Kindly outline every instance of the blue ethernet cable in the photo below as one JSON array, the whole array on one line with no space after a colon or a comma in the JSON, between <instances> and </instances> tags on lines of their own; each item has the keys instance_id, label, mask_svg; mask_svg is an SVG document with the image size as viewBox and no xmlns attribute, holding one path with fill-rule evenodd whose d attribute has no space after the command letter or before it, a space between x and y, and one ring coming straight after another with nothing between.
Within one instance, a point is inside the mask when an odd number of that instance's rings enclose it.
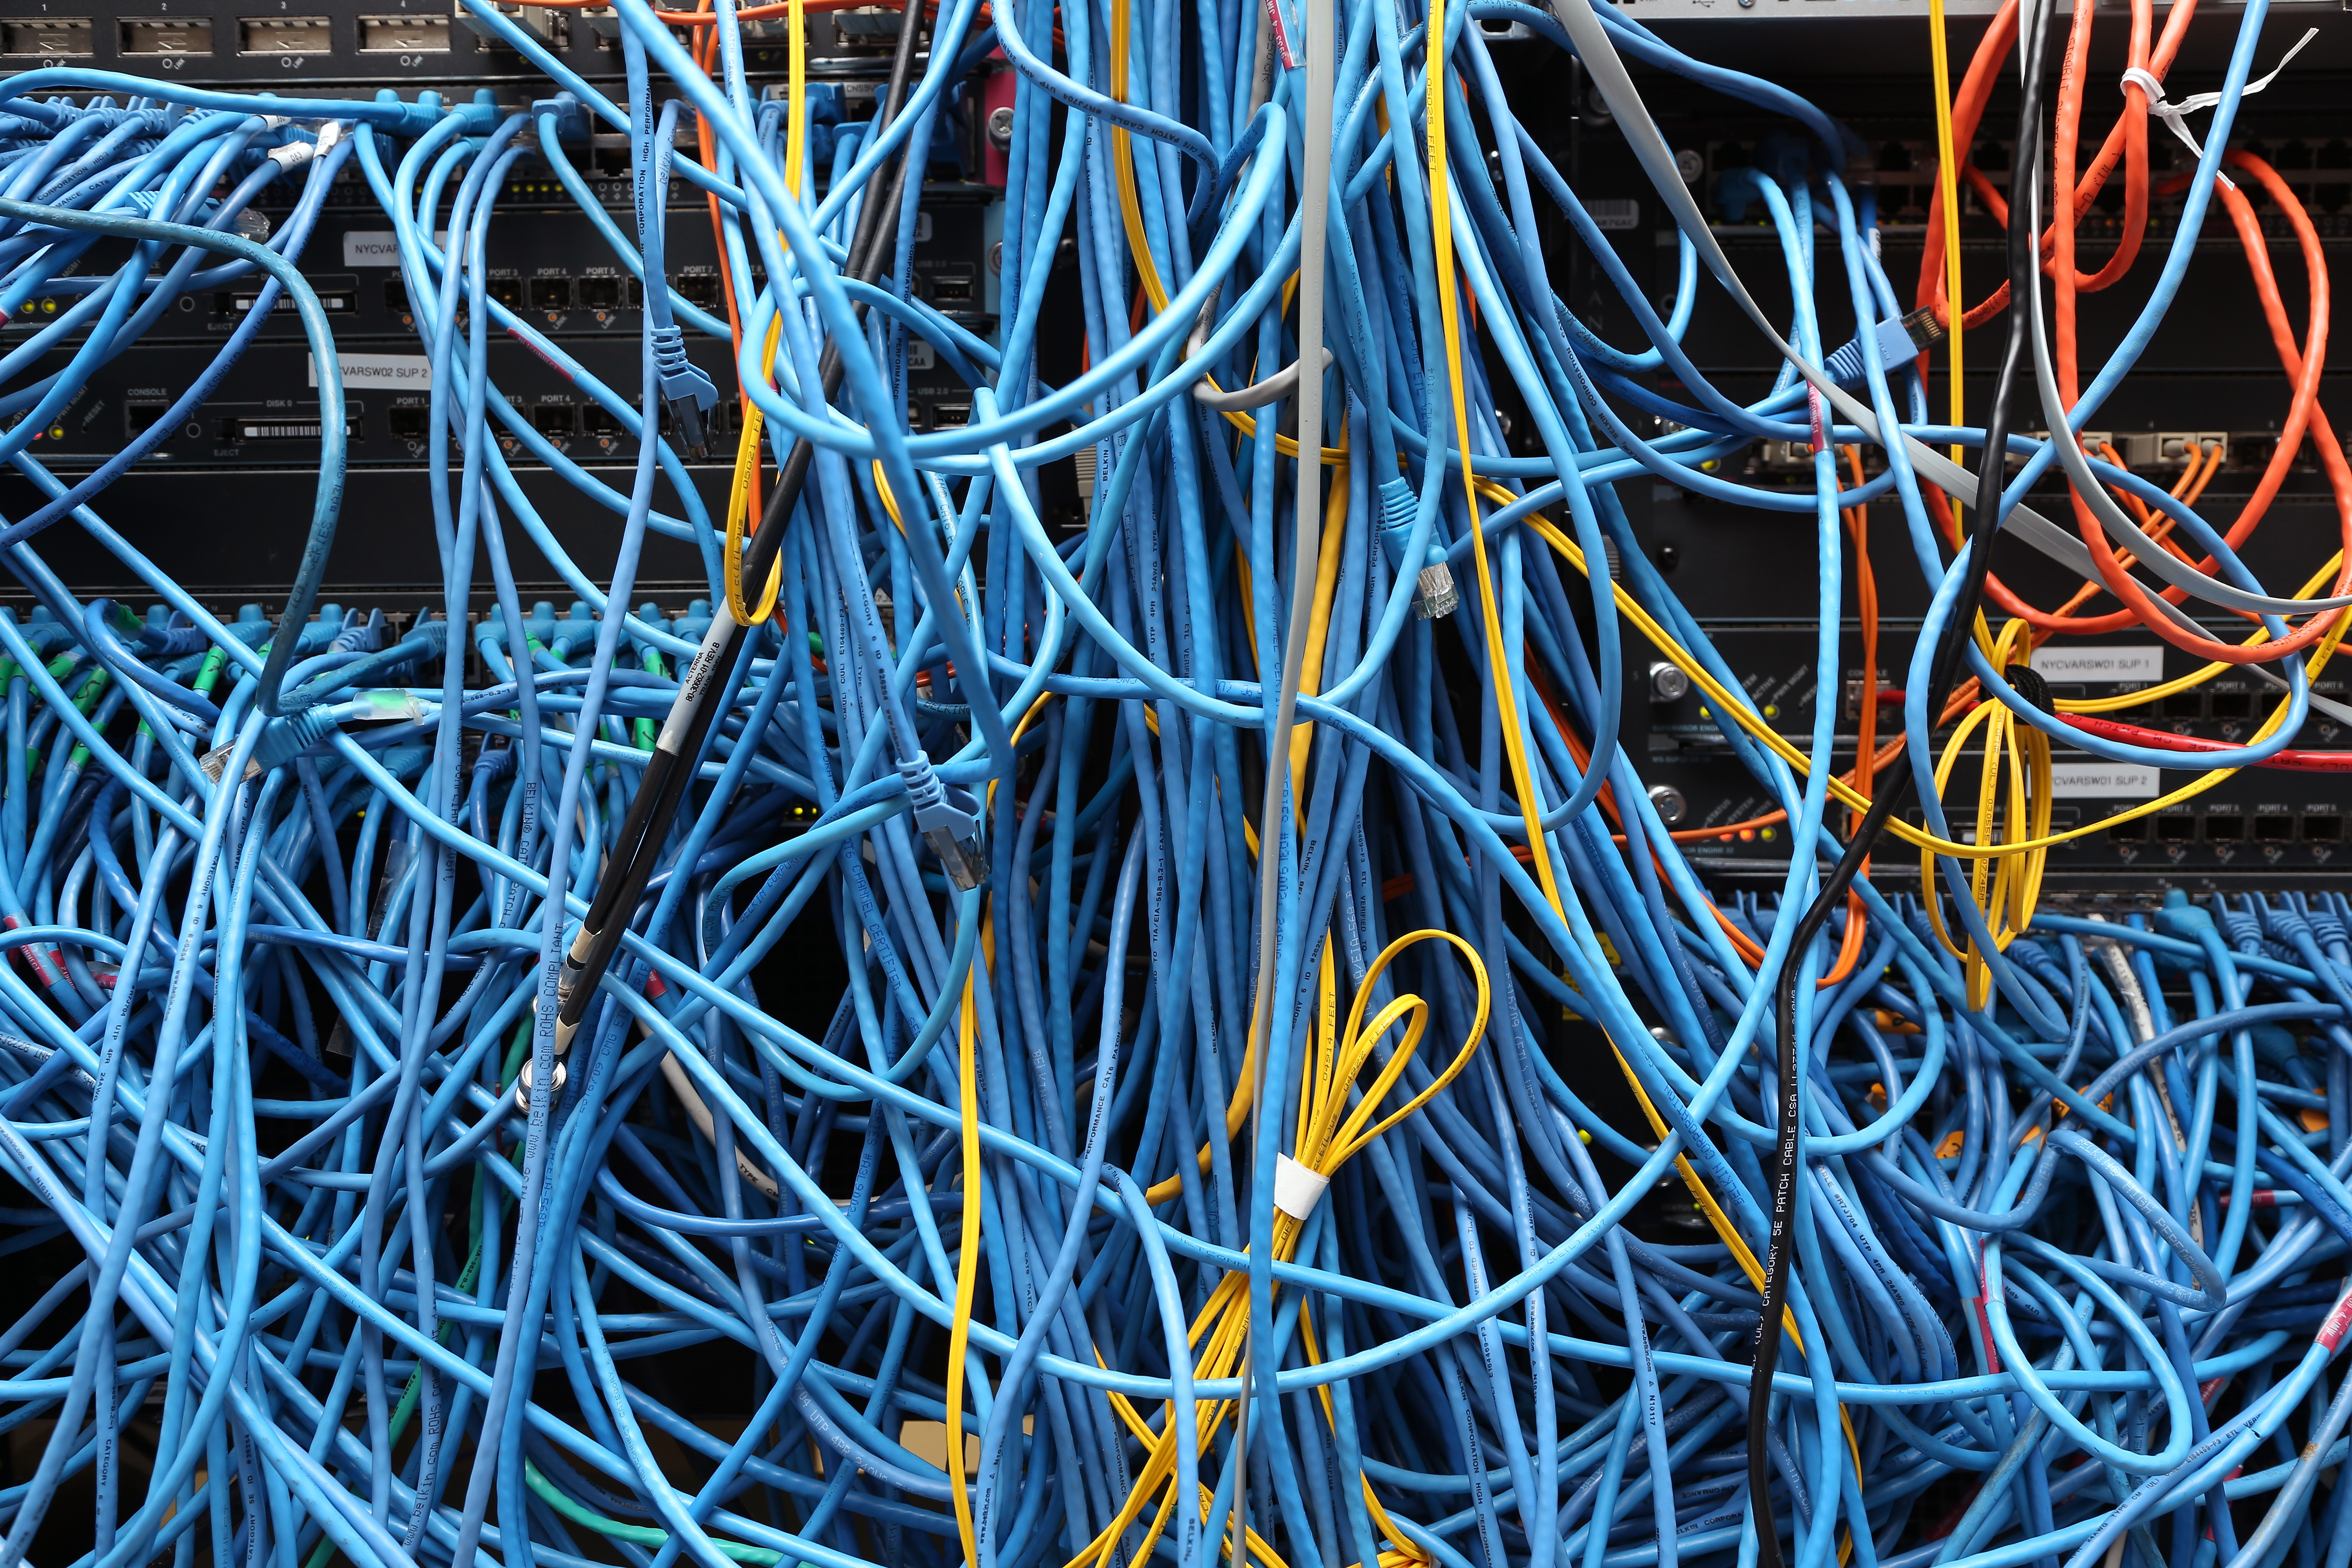
<instances>
[{"instance_id":1,"label":"blue ethernet cable","mask_svg":"<svg viewBox=\"0 0 2352 1568\"><path fill-rule=\"evenodd\" d=\"M442 587L418 621L389 626L318 599L341 479L333 413L311 549L288 615L207 606L104 516L110 485L153 444L55 475L15 443L38 506L9 520L29 613L0 612L0 1165L27 1195L0 1248L72 1259L59 1283L0 1329L0 1421L43 1434L31 1476L0 1491L0 1568L57 1525L66 1480L94 1480L90 1560L357 1564L1132 1562L1195 1568L1241 1518L1261 1564L2349 1561L2339 1258L2352 1240L2352 942L2334 896L2175 900L2112 920L2042 912L1998 951L1952 855L1926 890L1863 880L1816 942L1793 939L1847 827L1832 801L1832 711L1780 747L1733 668L1632 540L1615 487L1664 482L1756 511L1809 511L1816 532L1817 689L1841 690L1839 510L1895 507L1937 616L1959 589L1907 443L1983 447L1929 421L1847 134L1817 107L1601 15L1601 39L1648 64L1787 117L1787 155L1742 177L1787 277L1792 352L1829 368L1851 405L1790 372L1762 398L1709 384L1680 344L1706 290L1724 286L1710 236L1680 231L1668 306L1616 267L1577 193L1514 111L1467 17L1524 20L1548 47L1580 36L1556 14L1494 0L1445 14L1451 247L1483 331L1461 347L1467 449L1453 419L1427 163L1427 13L1342 5L1332 102L1310 102L1286 7L1072 1L992 15L1013 69L1002 320L991 342L908 296L910 230L859 279L855 215L974 100L976 7L945 7L889 124L793 195L781 172L793 107L751 103L733 49L712 81L647 7L618 10L629 89L618 102L525 47L550 81L528 114L469 105L246 98L46 68L0 115L0 302L72 301L0 358L0 407L39 413L189 291L261 268L263 300L182 401L192 411L297 272L331 181L354 160L398 236L435 398L426 455ZM593 384L560 342L529 337L620 419L637 458L626 487L572 462L518 419L488 374L488 336L528 328L488 296L507 173L540 157L572 201L593 203L560 146L569 113L630 132L639 196L628 226L593 213L620 263L646 282L641 385ZM672 169L719 197L744 337L732 368L817 479L779 514L777 617L698 665L726 598L724 544L695 489L695 447L719 390L685 356L729 324L668 289ZM1688 854L1619 739L1620 639L1579 620L1653 626L1729 700L1713 705L1730 752L1785 816L1787 870L1771 894L1737 899ZM1310 133L1332 138L1326 275L1336 312L1324 427L1287 429L1279 401L1244 428L1199 397L1305 359L1283 299L1299 254ZM558 1036L559 960L590 918L655 755L635 728L710 693L663 827L574 1032ZM2184 753L2077 731L1974 671L2019 721L2091 754L2188 775L2257 764L2289 746L2313 699L2291 662L2259 741ZM1321 1158L1316 1119L1413 1106L1302 1195L1259 1167L1235 1094L1269 1053L1264 1108L1286 1160ZM1533 236L1539 198L1569 217L1640 341L1604 344L1556 296ZM1784 1089L1804 1131L1791 1201L1790 1349L1754 1388ZM1278 760L1297 805L1280 858L1272 1040L1249 1039L1262 916L1254 807ZM1299 743L1266 755L1267 673L1295 629L1280 623L1298 573L1320 583ZM971 388L972 421L908 430L887 354L899 332L927 338ZM571 559L517 475L534 464L618 525L611 574ZM687 614L627 605L649 530L696 543L704 595ZM45 530L82 530L157 607L84 597L41 560ZM2219 589L2269 597L2195 507L2097 464L2210 552ZM1083 450L1099 466L1074 537L1040 516L1037 471ZM1776 489L1717 465L1754 437L1807 441L1808 482ZM1252 1220L1281 1205L1272 1302L1235 1304ZM667 1370L725 1365L740 1430L711 1431ZM2172 304L2185 238L2095 384L2102 396ZM1086 366L1058 385L1038 365L1045 312L1075 309ZM1325 468L1328 554L1297 559L1282 521ZM967 790L973 857L949 862L919 814ZM579 605L525 605L509 552L528 541ZM1793 1087L1753 1047L1794 975ZM232 233L237 214L281 182L299 186L267 247ZM1507 453L1492 411L1505 384L1529 410L1539 455ZM1616 1123L1593 1110L1598 1082L1628 1078L1657 1120ZM1664 1234L1643 1216L1661 1181L1708 1196ZM683 113L708 121L715 166L675 158ZM127 260L67 276L98 233L134 241ZM1172 303L1133 326L1139 258ZM1618 1053L1570 1059L1559 1008ZM2243 91L2259 16L2239 33L2224 116ZM1764 1401L1760 1496L1748 1480L1749 1401ZM1977 939L1991 1000L1938 932ZM1227 1325L1257 1319L1246 1389ZM1884 452L1842 489L1834 448ZM331 361L328 323L301 310L312 353Z\"/></svg>"}]
</instances>

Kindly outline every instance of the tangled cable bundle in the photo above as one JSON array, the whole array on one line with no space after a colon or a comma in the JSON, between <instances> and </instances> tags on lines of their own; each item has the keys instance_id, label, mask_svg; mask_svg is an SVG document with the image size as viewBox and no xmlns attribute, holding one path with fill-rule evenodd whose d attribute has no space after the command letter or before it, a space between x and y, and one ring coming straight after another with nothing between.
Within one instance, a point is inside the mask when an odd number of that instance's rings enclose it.
<instances>
[{"instance_id":1,"label":"tangled cable bundle","mask_svg":"<svg viewBox=\"0 0 2352 1568\"><path fill-rule=\"evenodd\" d=\"M2160 93L2191 7L2136 2L2124 117L2081 173L2087 5L2047 108L2050 0L2005 7L1955 95L1933 25L1942 176L1916 310L1900 304L1850 131L1780 87L1680 54L1606 4L908 4L876 116L819 159L799 46L781 100L746 83L740 26L824 0L672 13L614 0L626 91L608 98L488 0L464 4L548 80L530 107L236 97L58 66L16 76L0 108L0 313L61 301L0 356L0 452L44 499L0 533L30 612L1 611L0 1169L16 1185L1 1237L42 1292L0 1332L0 1428L12 1433L0 1565L768 1564L1305 1568L2352 1563L2351 1380L2330 1364L2352 1321L2352 912L2337 896L2223 898L2078 919L2041 897L2053 826L2053 748L2176 771L2151 815L2248 767L2339 768L2296 740L2352 605L2342 552L2282 594L2238 558L2309 432L2352 538L2352 477L2316 404L2328 322L2326 259L2291 188L2229 140L2264 29L2250 0L2201 142ZM308 545L280 614L220 618L105 520L105 488L204 403L283 298L323 365L335 349L303 252L336 179L362 181L392 226L432 384L427 462L443 597L413 618L323 606L347 458L341 390L321 378L322 468ZM1897 520L1932 598L1885 736L1866 700L1856 767L1832 763L1835 703L1783 736L1637 546L1614 487L1632 480L1811 519L1819 555L1817 690L1839 691L1850 535L1869 695L1879 689L1870 513ZM2074 438L2134 368L2217 200L2238 229L2294 392L2277 460L2226 526L2196 510L2217 452L2168 491ZM1787 834L1784 885L1719 905L1651 800L1619 706L1630 647L1683 669ZM1680 283L1662 317L1510 103L1475 18L1514 21L1575 57L1679 232ZM645 290L640 384L614 388L500 302L488 272L510 172L566 190ZM997 336L984 341L919 297L911 260L933 128L986 61L1014 73ZM53 474L34 444L89 376L185 294L244 278L259 296L171 410L90 473ZM1785 118L1775 156L1724 182L1778 237L1794 314L1759 309L1642 105L1628 58ZM619 422L636 463L622 486L551 446L490 377L493 336L520 339ZM2047 637L2130 626L2208 661L2152 692L2056 700L2027 660ZM2250 743L2191 742L2100 716L2242 668L2277 696ZM1680 346L1706 291L1724 290L1785 363L1759 402L1718 391ZM1555 297L1538 225L1562 216L1647 340L1607 343ZM2015 52L2018 169L2053 168L2055 219L1958 164ZM551 468L619 541L609 576L574 563L517 474ZM1999 321L1999 395L1933 422L1925 365ZM688 334L728 344L743 415L724 516L688 472L729 426ZM1968 307L1956 263L1961 184L2010 235L2004 293ZM36 536L62 522L111 551L142 603L78 598ZM708 208L726 261L720 314L671 288L666 235ZM652 534L698 550L706 594L682 617L632 602ZM2137 326L2084 384L2074 298L2114 284L2145 290ZM971 384L968 426L907 427L910 338ZM629 136L635 210L608 216L565 147L599 127ZM2050 612L1989 575L2002 529L2082 578ZM2310 270L2297 341L2245 185L2284 209ZM2074 218L2111 176L2125 182L2123 243L2097 274L2078 272ZM1744 483L1721 464L1761 438L1811 447L1809 484ZM1056 385L1038 367L1045 312L1083 311L1085 366ZM2146 120L2159 110L2200 151L2193 174L2152 184ZM731 1370L725 1424L670 1391L687 1356ZM1085 525L1047 527L1037 471L1079 459ZM521 602L518 541L572 584L571 614ZM1874 886L1866 862L1892 837L1924 879ZM2154 202L2179 200L2170 239L2135 270ZM1493 409L1507 384L1536 441L1515 454ZM2045 476L2068 487L2073 528L2032 504Z\"/></svg>"}]
</instances>

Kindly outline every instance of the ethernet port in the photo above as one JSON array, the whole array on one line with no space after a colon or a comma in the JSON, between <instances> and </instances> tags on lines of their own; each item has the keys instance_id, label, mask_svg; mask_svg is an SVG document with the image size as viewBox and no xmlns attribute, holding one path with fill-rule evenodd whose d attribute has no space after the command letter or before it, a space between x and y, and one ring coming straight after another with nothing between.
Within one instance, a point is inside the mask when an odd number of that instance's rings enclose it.
<instances>
[{"instance_id":1,"label":"ethernet port","mask_svg":"<svg viewBox=\"0 0 2352 1568\"><path fill-rule=\"evenodd\" d=\"M2216 720L2249 720L2252 714L2253 695L2246 692L2214 692L2209 695L2208 705L2210 715Z\"/></svg>"},{"instance_id":2,"label":"ethernet port","mask_svg":"<svg viewBox=\"0 0 2352 1568\"><path fill-rule=\"evenodd\" d=\"M2205 837L2209 842L2224 843L2242 841L2246 836L2246 820L2241 816L2218 814L2208 816L2205 820Z\"/></svg>"},{"instance_id":3,"label":"ethernet port","mask_svg":"<svg viewBox=\"0 0 2352 1568\"><path fill-rule=\"evenodd\" d=\"M2342 818L2335 815L2311 815L2303 819L2301 836L2304 841L2311 843L2340 843L2344 838Z\"/></svg>"},{"instance_id":4,"label":"ethernet port","mask_svg":"<svg viewBox=\"0 0 2352 1568\"><path fill-rule=\"evenodd\" d=\"M625 432L620 416L600 405L591 403L584 410L584 426L587 434L593 437L619 439Z\"/></svg>"},{"instance_id":5,"label":"ethernet port","mask_svg":"<svg viewBox=\"0 0 2352 1568\"><path fill-rule=\"evenodd\" d=\"M2197 820L2195 816L2184 814L2158 816L2155 819L2155 834L2159 841L2169 843L2184 843L2192 841L2196 838Z\"/></svg>"},{"instance_id":6,"label":"ethernet port","mask_svg":"<svg viewBox=\"0 0 2352 1568\"><path fill-rule=\"evenodd\" d=\"M2252 818L2252 838L2258 843L2278 843L2291 841L2294 836L2294 819L2289 815L2259 815Z\"/></svg>"},{"instance_id":7,"label":"ethernet port","mask_svg":"<svg viewBox=\"0 0 2352 1568\"><path fill-rule=\"evenodd\" d=\"M2149 827L2146 817L2136 817L2116 822L2110 826L2107 836L2111 841L2122 843L2145 842Z\"/></svg>"},{"instance_id":8,"label":"ethernet port","mask_svg":"<svg viewBox=\"0 0 2352 1568\"><path fill-rule=\"evenodd\" d=\"M2162 699L2160 710L2163 717L2169 720L2193 720L2202 717L2204 710L2204 695L2194 691L2173 693Z\"/></svg>"},{"instance_id":9,"label":"ethernet port","mask_svg":"<svg viewBox=\"0 0 2352 1568\"><path fill-rule=\"evenodd\" d=\"M676 292L688 302L706 310L716 310L720 306L719 280L715 273L705 272L683 275L677 278L673 286Z\"/></svg>"},{"instance_id":10,"label":"ethernet port","mask_svg":"<svg viewBox=\"0 0 2352 1568\"><path fill-rule=\"evenodd\" d=\"M570 309L572 301L572 282L569 277L537 277L530 280L527 293L533 310L558 311Z\"/></svg>"},{"instance_id":11,"label":"ethernet port","mask_svg":"<svg viewBox=\"0 0 2352 1568\"><path fill-rule=\"evenodd\" d=\"M530 417L532 426L542 436L556 442L567 439L574 434L577 424L577 408L571 404L538 404L532 407Z\"/></svg>"},{"instance_id":12,"label":"ethernet port","mask_svg":"<svg viewBox=\"0 0 2352 1568\"><path fill-rule=\"evenodd\" d=\"M428 405L410 404L394 405L388 411L390 432L397 439L420 442L428 438L430 425L430 410Z\"/></svg>"},{"instance_id":13,"label":"ethernet port","mask_svg":"<svg viewBox=\"0 0 2352 1568\"><path fill-rule=\"evenodd\" d=\"M152 427L170 411L170 405L161 401L128 401L125 405L126 436L135 437Z\"/></svg>"},{"instance_id":14,"label":"ethernet port","mask_svg":"<svg viewBox=\"0 0 2352 1568\"><path fill-rule=\"evenodd\" d=\"M631 309L642 309L644 302L644 285L642 279L631 275L625 282L625 305Z\"/></svg>"},{"instance_id":15,"label":"ethernet port","mask_svg":"<svg viewBox=\"0 0 2352 1568\"><path fill-rule=\"evenodd\" d=\"M520 308L524 302L524 285L520 278L493 276L487 280L486 290L489 298L511 309Z\"/></svg>"},{"instance_id":16,"label":"ethernet port","mask_svg":"<svg viewBox=\"0 0 2352 1568\"><path fill-rule=\"evenodd\" d=\"M622 296L621 279L616 276L588 276L578 280L576 290L577 300L583 308L593 310L610 310L618 308Z\"/></svg>"},{"instance_id":17,"label":"ethernet port","mask_svg":"<svg viewBox=\"0 0 2352 1568\"><path fill-rule=\"evenodd\" d=\"M396 277L386 280L384 287L384 302L387 312L404 319L412 315L412 307L404 279Z\"/></svg>"}]
</instances>

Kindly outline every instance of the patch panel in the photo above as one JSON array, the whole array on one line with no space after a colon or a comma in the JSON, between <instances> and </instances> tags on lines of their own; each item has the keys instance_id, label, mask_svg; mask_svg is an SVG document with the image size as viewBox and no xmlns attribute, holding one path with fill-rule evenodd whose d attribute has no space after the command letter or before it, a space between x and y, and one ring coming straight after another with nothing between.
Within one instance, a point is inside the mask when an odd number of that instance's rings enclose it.
<instances>
[{"instance_id":1,"label":"patch panel","mask_svg":"<svg viewBox=\"0 0 2352 1568\"><path fill-rule=\"evenodd\" d=\"M539 210L505 215L495 226L488 291L549 337L636 338L644 286L614 256L588 218L575 211ZM415 324L394 234L373 208L330 207L321 216L303 259L339 341L380 338L415 340ZM995 277L988 264L989 206L998 194L987 186L935 183L926 187L913 259L916 296L982 337L994 326ZM676 293L703 310L723 315L722 283L706 205L681 201L673 205L667 239ZM257 283L241 281L225 289L184 296L146 335L149 342L222 339L237 327L258 293ZM17 336L53 319L72 299L61 293L31 296L0 332ZM263 340L299 340L301 328L289 301L282 299L260 331ZM614 182L611 193L617 205L627 205L625 182Z\"/></svg>"},{"instance_id":2,"label":"patch panel","mask_svg":"<svg viewBox=\"0 0 2352 1568\"><path fill-rule=\"evenodd\" d=\"M406 90L448 82L523 81L535 73L506 35L467 5L439 0L133 0L119 12L49 0L16 1L0 19L0 66L14 69L44 60L166 74L173 81L211 86L379 82ZM615 81L621 75L617 16L608 8L580 10L500 3L499 17L582 77ZM813 15L808 25L808 70L818 79L876 74L887 68L898 21L896 8L877 6ZM788 67L789 32L782 19L762 19L746 25L745 67L755 78L781 77Z\"/></svg>"}]
</instances>

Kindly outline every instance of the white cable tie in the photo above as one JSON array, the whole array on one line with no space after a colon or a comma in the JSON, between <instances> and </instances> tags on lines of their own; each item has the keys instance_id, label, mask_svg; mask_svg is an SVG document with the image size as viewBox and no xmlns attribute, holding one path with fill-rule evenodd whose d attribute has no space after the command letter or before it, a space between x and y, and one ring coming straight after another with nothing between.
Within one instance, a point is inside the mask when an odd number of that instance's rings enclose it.
<instances>
[{"instance_id":1,"label":"white cable tie","mask_svg":"<svg viewBox=\"0 0 2352 1568\"><path fill-rule=\"evenodd\" d=\"M2163 121L2201 163L2205 154L2200 141L2185 123L2186 115L2218 106L2227 95L2219 91L2194 94L2179 101L2168 101L2162 82L2143 68L2132 67L2122 73L2121 85L2139 87L2147 99L2147 114ZM2319 35L2315 27L2308 29L2268 74L2246 86L2240 94L2241 98L2261 92L2282 73L2297 55ZM2234 183L2217 172L2217 178L2234 190Z\"/></svg>"},{"instance_id":2,"label":"white cable tie","mask_svg":"<svg viewBox=\"0 0 2352 1568\"><path fill-rule=\"evenodd\" d=\"M1330 1178L1317 1173L1286 1154L1277 1154L1274 1198L1276 1206L1295 1219L1303 1222L1310 1216L1328 1187Z\"/></svg>"}]
</instances>

